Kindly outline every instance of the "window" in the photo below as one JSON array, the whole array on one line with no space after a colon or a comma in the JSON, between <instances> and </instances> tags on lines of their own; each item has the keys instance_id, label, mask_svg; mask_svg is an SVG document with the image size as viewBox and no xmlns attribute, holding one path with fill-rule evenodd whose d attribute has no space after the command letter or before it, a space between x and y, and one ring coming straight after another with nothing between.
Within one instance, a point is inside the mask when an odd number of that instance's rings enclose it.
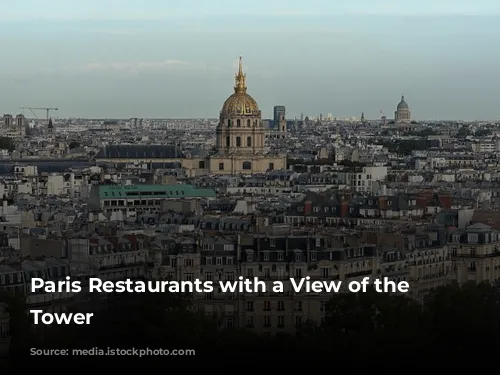
<instances>
[{"instance_id":1,"label":"window","mask_svg":"<svg viewBox=\"0 0 500 375\"><path fill-rule=\"evenodd\" d=\"M224 170L224 163L219 163L219 170Z\"/></svg>"},{"instance_id":2,"label":"window","mask_svg":"<svg viewBox=\"0 0 500 375\"><path fill-rule=\"evenodd\" d=\"M298 253L295 254L295 259L297 262L301 262L302 260L302 254Z\"/></svg>"},{"instance_id":3,"label":"window","mask_svg":"<svg viewBox=\"0 0 500 375\"><path fill-rule=\"evenodd\" d=\"M284 301L278 301L278 306L277 310L280 311L285 311L285 305Z\"/></svg>"},{"instance_id":4,"label":"window","mask_svg":"<svg viewBox=\"0 0 500 375\"><path fill-rule=\"evenodd\" d=\"M264 327L271 327L271 317L269 316L265 316L264 319Z\"/></svg>"},{"instance_id":5,"label":"window","mask_svg":"<svg viewBox=\"0 0 500 375\"><path fill-rule=\"evenodd\" d=\"M231 127L231 120L229 119L228 118L227 123L228 127Z\"/></svg>"},{"instance_id":6,"label":"window","mask_svg":"<svg viewBox=\"0 0 500 375\"><path fill-rule=\"evenodd\" d=\"M252 262L253 260L253 254L247 254L247 260L248 262Z\"/></svg>"},{"instance_id":7,"label":"window","mask_svg":"<svg viewBox=\"0 0 500 375\"><path fill-rule=\"evenodd\" d=\"M241 120L239 119L237 119L237 127L241 127Z\"/></svg>"},{"instance_id":8,"label":"window","mask_svg":"<svg viewBox=\"0 0 500 375\"><path fill-rule=\"evenodd\" d=\"M477 243L478 241L478 234L476 233L469 233L468 236L468 243Z\"/></svg>"},{"instance_id":9,"label":"window","mask_svg":"<svg viewBox=\"0 0 500 375\"><path fill-rule=\"evenodd\" d=\"M263 255L263 260L265 261L269 261L269 254L268 252L264 252Z\"/></svg>"},{"instance_id":10,"label":"window","mask_svg":"<svg viewBox=\"0 0 500 375\"><path fill-rule=\"evenodd\" d=\"M216 265L222 265L223 263L223 258L221 257L217 257L216 260Z\"/></svg>"},{"instance_id":11,"label":"window","mask_svg":"<svg viewBox=\"0 0 500 375\"><path fill-rule=\"evenodd\" d=\"M247 301L247 311L254 311L254 306L253 301L249 301L248 303Z\"/></svg>"},{"instance_id":12,"label":"window","mask_svg":"<svg viewBox=\"0 0 500 375\"><path fill-rule=\"evenodd\" d=\"M213 263L213 258L211 257L207 257L205 258L206 264L207 265L212 265Z\"/></svg>"},{"instance_id":13,"label":"window","mask_svg":"<svg viewBox=\"0 0 500 375\"><path fill-rule=\"evenodd\" d=\"M311 261L316 261L317 259L317 252L311 252Z\"/></svg>"},{"instance_id":14,"label":"window","mask_svg":"<svg viewBox=\"0 0 500 375\"><path fill-rule=\"evenodd\" d=\"M228 135L226 138L226 147L230 147L230 138Z\"/></svg>"},{"instance_id":15,"label":"window","mask_svg":"<svg viewBox=\"0 0 500 375\"><path fill-rule=\"evenodd\" d=\"M233 257L226 257L226 265L232 265L233 263Z\"/></svg>"},{"instance_id":16,"label":"window","mask_svg":"<svg viewBox=\"0 0 500 375\"><path fill-rule=\"evenodd\" d=\"M269 170L274 170L274 163L269 163Z\"/></svg>"},{"instance_id":17,"label":"window","mask_svg":"<svg viewBox=\"0 0 500 375\"><path fill-rule=\"evenodd\" d=\"M301 301L299 301L295 303L295 311L301 311L303 310L303 306Z\"/></svg>"},{"instance_id":18,"label":"window","mask_svg":"<svg viewBox=\"0 0 500 375\"><path fill-rule=\"evenodd\" d=\"M271 301L264 301L264 306L263 311L271 311Z\"/></svg>"},{"instance_id":19,"label":"window","mask_svg":"<svg viewBox=\"0 0 500 375\"><path fill-rule=\"evenodd\" d=\"M278 328L284 328L284 316L278 316Z\"/></svg>"},{"instance_id":20,"label":"window","mask_svg":"<svg viewBox=\"0 0 500 375\"><path fill-rule=\"evenodd\" d=\"M275 239L269 239L269 243L270 247L275 247L276 245L276 243Z\"/></svg>"},{"instance_id":21,"label":"window","mask_svg":"<svg viewBox=\"0 0 500 375\"><path fill-rule=\"evenodd\" d=\"M251 162L247 161L245 163L244 161L242 166L243 170L251 170L252 168Z\"/></svg>"},{"instance_id":22,"label":"window","mask_svg":"<svg viewBox=\"0 0 500 375\"><path fill-rule=\"evenodd\" d=\"M247 119L247 127L251 127L251 120L249 119Z\"/></svg>"},{"instance_id":23,"label":"window","mask_svg":"<svg viewBox=\"0 0 500 375\"><path fill-rule=\"evenodd\" d=\"M302 325L302 317L300 316L296 316L295 319L295 323L296 327L298 327Z\"/></svg>"},{"instance_id":24,"label":"window","mask_svg":"<svg viewBox=\"0 0 500 375\"><path fill-rule=\"evenodd\" d=\"M236 147L241 147L241 137L237 136L239 137L236 137Z\"/></svg>"},{"instance_id":25,"label":"window","mask_svg":"<svg viewBox=\"0 0 500 375\"><path fill-rule=\"evenodd\" d=\"M199 164L199 169L204 169L205 167L205 163L204 161L200 161Z\"/></svg>"},{"instance_id":26,"label":"window","mask_svg":"<svg viewBox=\"0 0 500 375\"><path fill-rule=\"evenodd\" d=\"M247 147L251 147L252 145L252 140L250 136L248 136L247 139Z\"/></svg>"},{"instance_id":27,"label":"window","mask_svg":"<svg viewBox=\"0 0 500 375\"><path fill-rule=\"evenodd\" d=\"M321 277L327 279L329 278L329 269L327 268L321 268Z\"/></svg>"},{"instance_id":28,"label":"window","mask_svg":"<svg viewBox=\"0 0 500 375\"><path fill-rule=\"evenodd\" d=\"M278 252L278 259L279 261L283 261L284 259L284 253L282 252Z\"/></svg>"},{"instance_id":29,"label":"window","mask_svg":"<svg viewBox=\"0 0 500 375\"><path fill-rule=\"evenodd\" d=\"M249 328L253 328L254 326L254 324L253 317L248 317L247 320L247 327Z\"/></svg>"}]
</instances>

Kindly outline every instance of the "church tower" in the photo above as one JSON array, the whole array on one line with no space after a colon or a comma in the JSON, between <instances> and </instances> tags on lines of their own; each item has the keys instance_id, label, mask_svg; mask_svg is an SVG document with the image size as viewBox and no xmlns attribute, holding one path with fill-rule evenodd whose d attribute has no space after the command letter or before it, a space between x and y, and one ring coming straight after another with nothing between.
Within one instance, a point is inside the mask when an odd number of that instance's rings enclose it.
<instances>
[{"instance_id":1,"label":"church tower","mask_svg":"<svg viewBox=\"0 0 500 375\"><path fill-rule=\"evenodd\" d=\"M234 93L225 102L220 113L220 120L216 132L216 148L218 154L263 154L265 143L265 130L262 123L261 114L256 101L247 93L246 76L243 72L242 60L240 56L238 71L235 77Z\"/></svg>"},{"instance_id":2,"label":"church tower","mask_svg":"<svg viewBox=\"0 0 500 375\"><path fill-rule=\"evenodd\" d=\"M263 173L269 171L286 169L287 163L286 154L280 154L267 151L265 146L266 134L263 124L261 112L256 102L247 92L246 75L243 71L242 57L239 58L238 71L235 77L234 93L225 101L220 112L220 118L216 130L216 139L215 152L209 156L210 173L229 175Z\"/></svg>"}]
</instances>

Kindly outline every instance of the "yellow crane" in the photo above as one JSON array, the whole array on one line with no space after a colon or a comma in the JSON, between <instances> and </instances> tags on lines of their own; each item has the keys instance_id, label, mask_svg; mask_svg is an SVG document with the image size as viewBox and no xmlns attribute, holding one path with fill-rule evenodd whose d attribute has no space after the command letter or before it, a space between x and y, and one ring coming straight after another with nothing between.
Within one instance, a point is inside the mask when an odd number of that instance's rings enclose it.
<instances>
[{"instance_id":1,"label":"yellow crane","mask_svg":"<svg viewBox=\"0 0 500 375\"><path fill-rule=\"evenodd\" d=\"M19 108L23 110L23 113L25 109L26 109L30 110L32 114L33 114L35 118L39 118L38 117L35 113L34 110L45 110L46 112L46 117L48 121L49 119L50 111L57 111L58 109L59 108L47 107L21 107Z\"/></svg>"}]
</instances>

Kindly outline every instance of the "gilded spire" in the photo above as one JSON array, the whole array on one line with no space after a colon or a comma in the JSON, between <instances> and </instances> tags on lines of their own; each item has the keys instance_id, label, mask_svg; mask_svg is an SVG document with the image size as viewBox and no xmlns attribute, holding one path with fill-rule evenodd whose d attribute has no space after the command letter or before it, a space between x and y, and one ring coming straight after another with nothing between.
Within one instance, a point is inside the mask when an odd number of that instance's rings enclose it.
<instances>
[{"instance_id":1,"label":"gilded spire","mask_svg":"<svg viewBox=\"0 0 500 375\"><path fill-rule=\"evenodd\" d=\"M243 73L242 58L240 55L239 61L239 65L238 72L235 77L235 88L234 86L235 93L246 93L247 86L246 85L246 75Z\"/></svg>"}]
</instances>

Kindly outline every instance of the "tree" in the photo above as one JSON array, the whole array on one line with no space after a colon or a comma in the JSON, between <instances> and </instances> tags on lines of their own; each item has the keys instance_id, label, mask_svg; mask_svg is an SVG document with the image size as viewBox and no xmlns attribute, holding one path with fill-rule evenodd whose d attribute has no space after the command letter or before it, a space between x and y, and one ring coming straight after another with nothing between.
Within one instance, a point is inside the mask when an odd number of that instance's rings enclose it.
<instances>
[{"instance_id":1,"label":"tree","mask_svg":"<svg viewBox=\"0 0 500 375\"><path fill-rule=\"evenodd\" d=\"M18 354L21 347L28 354L28 347L47 348L105 348L195 349L198 355L214 356L222 353L232 360L217 366L233 366L232 362L250 357L265 360L271 359L287 365L288 358L314 358L313 365L321 366L328 365L334 358L336 367L386 366L388 359L403 360L412 359L412 366L435 366L444 362L449 366L454 366L462 360L469 363L475 352L480 350L483 358L493 358L500 341L500 297L496 289L487 284L467 284L463 286L453 284L436 290L430 294L422 306L406 295L394 295L379 293L370 288L366 293L335 294L326 305L326 315L322 324L306 322L299 329L296 336L282 334L267 340L246 329L220 330L216 321L221 317L209 318L192 310L189 300L179 295L164 293L127 294L109 298L107 308L102 308L104 301L98 298L91 300L85 308L95 313L90 325L82 326L63 325L47 328L51 335L38 338L26 335L20 337L25 341L14 354ZM154 369L165 364L165 358L152 356L141 362L142 369ZM90 361L117 360L122 363L122 359L115 357L81 357L87 365ZM25 319L19 319L21 325L30 326ZM16 361L17 369L23 365L24 361ZM169 363L177 358L171 356Z\"/></svg>"},{"instance_id":2,"label":"tree","mask_svg":"<svg viewBox=\"0 0 500 375\"><path fill-rule=\"evenodd\" d=\"M0 149L5 150L9 150L7 151L11 152L15 150L15 146L13 141L11 138L5 137L0 137Z\"/></svg>"},{"instance_id":3,"label":"tree","mask_svg":"<svg viewBox=\"0 0 500 375\"><path fill-rule=\"evenodd\" d=\"M484 356L496 354L496 348L500 342L500 298L499 291L486 283L477 285L471 282L461 286L454 284L450 286L440 288L430 295L426 302L424 311L428 324L428 334L437 347L443 348L440 355L450 358L466 358L479 349L477 345L481 342L481 351Z\"/></svg>"},{"instance_id":4,"label":"tree","mask_svg":"<svg viewBox=\"0 0 500 375\"><path fill-rule=\"evenodd\" d=\"M456 136L459 138L464 138L471 134L469 127L464 125L459 130Z\"/></svg>"}]
</instances>

